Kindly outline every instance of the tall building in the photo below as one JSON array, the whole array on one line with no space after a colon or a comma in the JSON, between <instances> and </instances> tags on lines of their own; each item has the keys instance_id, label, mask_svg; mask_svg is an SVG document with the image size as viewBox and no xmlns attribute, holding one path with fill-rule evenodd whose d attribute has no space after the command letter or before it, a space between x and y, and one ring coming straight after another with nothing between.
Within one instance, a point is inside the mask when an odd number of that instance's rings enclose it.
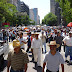
<instances>
[{"instance_id":1,"label":"tall building","mask_svg":"<svg viewBox=\"0 0 72 72\"><path fill-rule=\"evenodd\" d=\"M33 9L30 9L29 12L29 18L32 20L34 20L34 14Z\"/></svg>"},{"instance_id":2,"label":"tall building","mask_svg":"<svg viewBox=\"0 0 72 72\"><path fill-rule=\"evenodd\" d=\"M29 14L29 6L28 6L23 2L20 3L21 5L20 4L21 8L21 12L26 12L28 16Z\"/></svg>"},{"instance_id":3,"label":"tall building","mask_svg":"<svg viewBox=\"0 0 72 72\"><path fill-rule=\"evenodd\" d=\"M50 12L51 12L57 16L57 25L60 25L61 23L61 10L59 4L59 3L54 0L50 0Z\"/></svg>"},{"instance_id":4,"label":"tall building","mask_svg":"<svg viewBox=\"0 0 72 72\"><path fill-rule=\"evenodd\" d=\"M38 14L37 23L38 24L40 24L40 16Z\"/></svg>"},{"instance_id":5,"label":"tall building","mask_svg":"<svg viewBox=\"0 0 72 72\"><path fill-rule=\"evenodd\" d=\"M37 25L37 23L38 13L38 9L36 8L33 9L34 15L34 20Z\"/></svg>"},{"instance_id":6,"label":"tall building","mask_svg":"<svg viewBox=\"0 0 72 72\"><path fill-rule=\"evenodd\" d=\"M8 0L8 3L10 3L16 6L17 11L20 12L21 11L20 0Z\"/></svg>"},{"instance_id":7,"label":"tall building","mask_svg":"<svg viewBox=\"0 0 72 72\"><path fill-rule=\"evenodd\" d=\"M40 18L38 14L38 9L36 8L32 8L34 9L30 9L29 13L30 12L29 18L30 16L30 19L35 21L36 24L41 24L39 23L40 19Z\"/></svg>"},{"instance_id":8,"label":"tall building","mask_svg":"<svg viewBox=\"0 0 72 72\"><path fill-rule=\"evenodd\" d=\"M55 13L55 0L50 0L50 13L51 11L54 15Z\"/></svg>"}]
</instances>

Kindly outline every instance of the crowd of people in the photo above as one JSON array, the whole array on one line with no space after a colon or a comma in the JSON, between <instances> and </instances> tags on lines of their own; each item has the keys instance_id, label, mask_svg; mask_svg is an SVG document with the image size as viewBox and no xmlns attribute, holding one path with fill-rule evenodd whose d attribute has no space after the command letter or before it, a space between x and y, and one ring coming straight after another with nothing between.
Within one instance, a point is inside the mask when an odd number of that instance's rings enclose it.
<instances>
[{"instance_id":1,"label":"crowd of people","mask_svg":"<svg viewBox=\"0 0 72 72\"><path fill-rule=\"evenodd\" d=\"M69 61L67 59L68 55L70 55L70 59L69 64L72 64L72 29L68 27L52 27L48 26L50 27L44 26L32 26L34 27L29 27L25 30L26 29L19 29L18 31L17 27L14 31L14 29L8 29L6 35L4 35L4 38L1 34L0 37L1 41L2 40L1 38L10 42L12 42L12 43L14 50L10 51L8 54L8 59L7 72L9 72L10 65L11 67L10 72L26 72L27 70L27 66L29 65L27 65L29 62L28 54L27 54L30 50L32 53L32 60L35 64L35 66L41 67L41 59L42 53L45 53L46 54L45 57L43 64L43 68L42 72L44 72L45 65L47 65L47 69L46 72L59 72L59 66L61 63L62 71L63 72L64 72L64 63ZM62 55L60 54L62 46L63 46L65 54L65 61ZM28 33L27 34L27 38L25 40L24 36L24 32ZM25 52L25 48L24 44L27 44L27 49ZM47 51L47 44L50 48L50 51ZM2 33L6 31L2 30ZM10 39L9 40L7 39L6 38L6 37Z\"/></svg>"}]
</instances>

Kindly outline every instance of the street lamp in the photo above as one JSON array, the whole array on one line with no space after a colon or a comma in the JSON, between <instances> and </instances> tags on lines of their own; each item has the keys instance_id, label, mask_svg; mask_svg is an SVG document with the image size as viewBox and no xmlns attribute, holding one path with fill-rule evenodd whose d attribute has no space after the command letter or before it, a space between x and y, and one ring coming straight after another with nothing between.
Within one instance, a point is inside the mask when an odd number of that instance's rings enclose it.
<instances>
[{"instance_id":1,"label":"street lamp","mask_svg":"<svg viewBox=\"0 0 72 72\"><path fill-rule=\"evenodd\" d=\"M62 8L59 7L57 8L61 10L61 27L62 25Z\"/></svg>"}]
</instances>

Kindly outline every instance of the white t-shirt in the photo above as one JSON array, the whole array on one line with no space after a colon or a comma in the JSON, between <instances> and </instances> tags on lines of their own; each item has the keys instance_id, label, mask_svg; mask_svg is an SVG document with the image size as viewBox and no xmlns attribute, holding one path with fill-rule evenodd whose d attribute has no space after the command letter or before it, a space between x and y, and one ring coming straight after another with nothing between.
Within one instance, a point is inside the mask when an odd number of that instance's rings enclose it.
<instances>
[{"instance_id":1,"label":"white t-shirt","mask_svg":"<svg viewBox=\"0 0 72 72\"><path fill-rule=\"evenodd\" d=\"M46 43L46 36L41 36L42 43Z\"/></svg>"},{"instance_id":2,"label":"white t-shirt","mask_svg":"<svg viewBox=\"0 0 72 72\"><path fill-rule=\"evenodd\" d=\"M47 69L53 72L55 72L59 70L59 66L60 64L64 64L64 60L62 55L58 52L55 52L57 53L53 56L50 52L48 52L45 57L44 62L47 63Z\"/></svg>"},{"instance_id":3,"label":"white t-shirt","mask_svg":"<svg viewBox=\"0 0 72 72\"><path fill-rule=\"evenodd\" d=\"M65 41L66 45L68 46L72 46L72 37L67 36L62 40Z\"/></svg>"},{"instance_id":4,"label":"white t-shirt","mask_svg":"<svg viewBox=\"0 0 72 72\"><path fill-rule=\"evenodd\" d=\"M12 32L8 32L9 36L11 36Z\"/></svg>"},{"instance_id":5,"label":"white t-shirt","mask_svg":"<svg viewBox=\"0 0 72 72\"><path fill-rule=\"evenodd\" d=\"M26 40L23 36L20 40L20 38L18 39L20 42L20 44L24 44L20 47L22 48L25 48L24 43L22 41L26 42Z\"/></svg>"},{"instance_id":6,"label":"white t-shirt","mask_svg":"<svg viewBox=\"0 0 72 72\"><path fill-rule=\"evenodd\" d=\"M42 41L43 40L39 39L37 41L35 37L32 41L31 49L32 48L42 48Z\"/></svg>"}]
</instances>

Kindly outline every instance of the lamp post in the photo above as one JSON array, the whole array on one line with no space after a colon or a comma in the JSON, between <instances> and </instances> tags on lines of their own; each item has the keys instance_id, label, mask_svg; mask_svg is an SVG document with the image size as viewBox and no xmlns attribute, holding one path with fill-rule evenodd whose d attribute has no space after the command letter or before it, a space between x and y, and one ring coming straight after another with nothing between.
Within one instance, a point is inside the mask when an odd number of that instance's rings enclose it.
<instances>
[{"instance_id":1,"label":"lamp post","mask_svg":"<svg viewBox=\"0 0 72 72\"><path fill-rule=\"evenodd\" d=\"M62 8L59 7L57 8L61 10L61 27L62 25Z\"/></svg>"}]
</instances>

